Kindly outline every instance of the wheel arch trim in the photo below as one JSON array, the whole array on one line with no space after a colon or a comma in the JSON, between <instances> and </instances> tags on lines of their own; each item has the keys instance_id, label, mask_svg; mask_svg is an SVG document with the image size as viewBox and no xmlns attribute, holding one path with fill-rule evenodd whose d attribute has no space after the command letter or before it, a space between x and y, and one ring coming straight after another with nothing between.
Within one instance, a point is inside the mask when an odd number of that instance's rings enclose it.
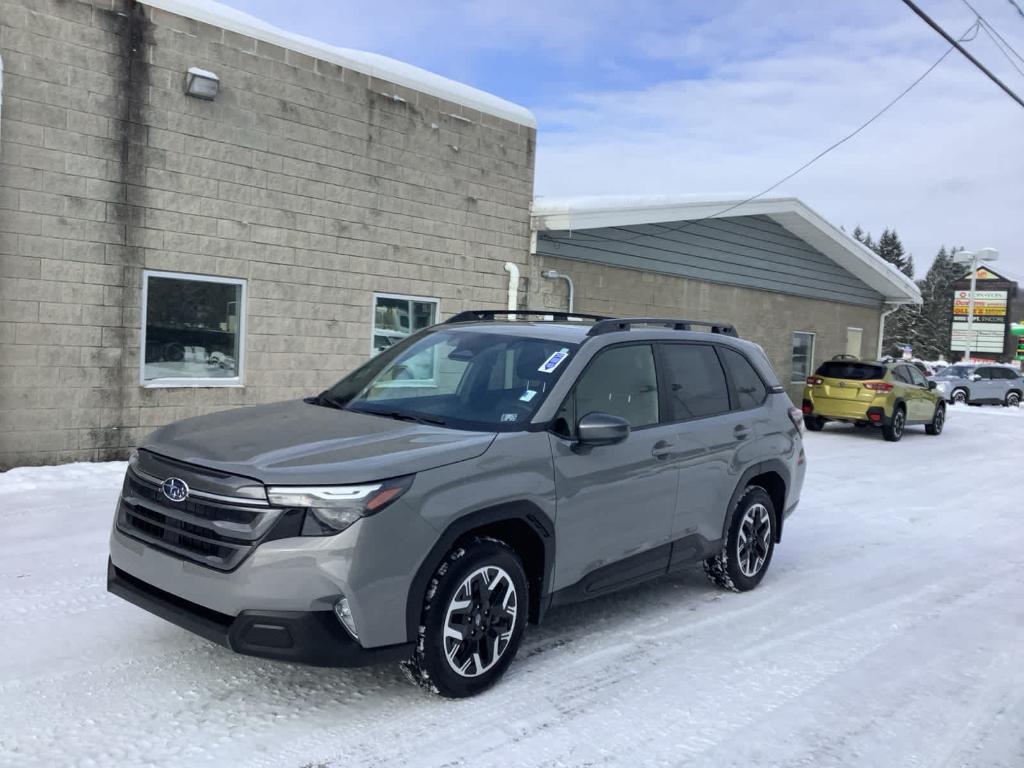
<instances>
[{"instance_id":1,"label":"wheel arch trim","mask_svg":"<svg viewBox=\"0 0 1024 768\"><path fill-rule=\"evenodd\" d=\"M781 541L785 511L785 501L791 486L791 472L784 462L779 459L769 459L750 466L742 474L730 498L724 517L722 532L722 539L727 541L729 528L734 507L754 478L766 474L773 473L779 476L782 483L782 503L779 509L775 509L776 525L775 538L776 542ZM771 489L765 489L771 498ZM777 502L773 497L773 506Z\"/></svg>"},{"instance_id":2,"label":"wheel arch trim","mask_svg":"<svg viewBox=\"0 0 1024 768\"><path fill-rule=\"evenodd\" d=\"M445 556L460 539L476 531L498 524L511 522L525 524L542 544L543 562L539 580L526 573L530 587L530 621L538 623L542 615L546 596L549 595L555 555L555 526L550 517L539 507L531 502L523 500L502 503L480 509L462 516L450 523L437 539L420 564L410 584L406 601L406 631L408 639L414 640L418 637L421 614L431 579Z\"/></svg>"}]
</instances>

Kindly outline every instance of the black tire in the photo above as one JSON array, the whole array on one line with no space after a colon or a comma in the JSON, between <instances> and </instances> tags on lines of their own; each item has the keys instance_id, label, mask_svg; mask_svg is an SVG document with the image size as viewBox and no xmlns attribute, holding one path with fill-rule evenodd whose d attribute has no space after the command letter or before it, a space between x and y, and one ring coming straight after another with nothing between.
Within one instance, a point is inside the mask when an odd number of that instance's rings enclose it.
<instances>
[{"instance_id":1,"label":"black tire","mask_svg":"<svg viewBox=\"0 0 1024 768\"><path fill-rule=\"evenodd\" d=\"M404 665L414 682L447 698L461 698L476 695L493 685L504 673L516 655L529 615L528 581L520 557L503 542L488 538L477 538L452 550L438 567L428 588L421 616L419 636L413 658ZM445 628L460 627L464 638L458 640L446 635ZM493 579L501 582L493 593L486 590L487 582ZM462 666L462 672L456 669L455 664Z\"/></svg>"},{"instance_id":2,"label":"black tire","mask_svg":"<svg viewBox=\"0 0 1024 768\"><path fill-rule=\"evenodd\" d=\"M927 435L940 435L943 431L946 414L946 408L944 403L938 403L935 413L933 417L933 421L925 426Z\"/></svg>"},{"instance_id":3,"label":"black tire","mask_svg":"<svg viewBox=\"0 0 1024 768\"><path fill-rule=\"evenodd\" d=\"M964 388L955 388L950 394L949 399L951 403L965 404L969 402L969 392Z\"/></svg>"},{"instance_id":4,"label":"black tire","mask_svg":"<svg viewBox=\"0 0 1024 768\"><path fill-rule=\"evenodd\" d=\"M826 422L824 418L820 416L804 416L804 424L807 430L815 432L822 431Z\"/></svg>"},{"instance_id":5,"label":"black tire","mask_svg":"<svg viewBox=\"0 0 1024 768\"><path fill-rule=\"evenodd\" d=\"M882 426L883 435L885 440L891 442L897 442L902 438L906 424L906 414L904 406L900 405L895 408L892 419L889 424Z\"/></svg>"},{"instance_id":6,"label":"black tire","mask_svg":"<svg viewBox=\"0 0 1024 768\"><path fill-rule=\"evenodd\" d=\"M1016 391L1012 391L1007 393L1004 403L1005 407L1011 407L1015 408L1020 406L1021 400L1021 393Z\"/></svg>"},{"instance_id":7,"label":"black tire","mask_svg":"<svg viewBox=\"0 0 1024 768\"><path fill-rule=\"evenodd\" d=\"M704 561L704 570L709 579L719 586L737 592L749 591L760 583L769 567L774 550L777 526L777 514L770 496L764 488L752 485L747 488L735 504L726 541L720 553ZM756 535L754 550L745 549L740 537L742 530L749 543L751 531ZM760 559L760 564L750 560L751 556ZM751 516L752 526L748 524L748 512ZM761 509L767 514L761 518Z\"/></svg>"}]
</instances>

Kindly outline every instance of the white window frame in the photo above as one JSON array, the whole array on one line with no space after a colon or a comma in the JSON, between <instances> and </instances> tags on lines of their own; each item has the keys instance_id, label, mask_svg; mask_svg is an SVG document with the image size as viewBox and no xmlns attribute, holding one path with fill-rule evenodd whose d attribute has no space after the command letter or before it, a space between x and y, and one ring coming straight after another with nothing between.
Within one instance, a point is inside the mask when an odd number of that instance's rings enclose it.
<instances>
[{"instance_id":1,"label":"white window frame","mask_svg":"<svg viewBox=\"0 0 1024 768\"><path fill-rule=\"evenodd\" d=\"M791 337L791 369L790 384L801 384L805 383L806 378L814 373L815 368L814 363L816 347L816 333L813 332L797 330L792 332ZM793 364L793 357L792 350L794 337L798 335L809 336L811 340L810 351L808 358L808 371L806 376L797 377Z\"/></svg>"},{"instance_id":2,"label":"white window frame","mask_svg":"<svg viewBox=\"0 0 1024 768\"><path fill-rule=\"evenodd\" d=\"M244 387L247 295L247 281L242 278L237 278L151 270L144 270L143 274L140 319L139 370L140 385L144 388L177 388ZM149 281L151 277L235 285L240 287L237 337L238 335L238 375L234 377L212 378L163 378L156 380L145 379L146 353L146 330L148 310L148 293Z\"/></svg>"},{"instance_id":3,"label":"white window frame","mask_svg":"<svg viewBox=\"0 0 1024 768\"><path fill-rule=\"evenodd\" d=\"M374 337L376 330L376 310L378 299L391 299L404 300L410 302L421 302L433 304L435 308L434 317L434 324L440 323L441 304L439 299L434 297L418 296L403 294L375 292L372 297L371 310L371 330L369 342L369 353L372 358L381 353L376 351L374 343ZM413 379L378 383L377 386L398 387L428 387L437 385L436 375L438 362L437 358L437 351L435 348L435 355L434 366L435 376L428 379ZM412 316L410 312L410 323Z\"/></svg>"}]
</instances>

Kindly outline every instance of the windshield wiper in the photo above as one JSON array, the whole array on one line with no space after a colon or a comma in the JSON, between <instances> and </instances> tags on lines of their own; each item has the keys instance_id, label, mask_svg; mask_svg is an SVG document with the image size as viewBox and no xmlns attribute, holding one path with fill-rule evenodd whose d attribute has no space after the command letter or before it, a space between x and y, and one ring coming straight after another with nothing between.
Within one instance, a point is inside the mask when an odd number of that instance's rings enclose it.
<instances>
[{"instance_id":1,"label":"windshield wiper","mask_svg":"<svg viewBox=\"0 0 1024 768\"><path fill-rule=\"evenodd\" d=\"M304 398L305 402L320 406L334 408L340 410L344 410L344 405L330 395L329 390L325 390L314 397Z\"/></svg>"},{"instance_id":2,"label":"windshield wiper","mask_svg":"<svg viewBox=\"0 0 1024 768\"><path fill-rule=\"evenodd\" d=\"M393 411L383 411L368 410L360 412L383 416L399 420L434 425L443 426L447 423L443 418L423 415L417 415L405 412Z\"/></svg>"}]
</instances>

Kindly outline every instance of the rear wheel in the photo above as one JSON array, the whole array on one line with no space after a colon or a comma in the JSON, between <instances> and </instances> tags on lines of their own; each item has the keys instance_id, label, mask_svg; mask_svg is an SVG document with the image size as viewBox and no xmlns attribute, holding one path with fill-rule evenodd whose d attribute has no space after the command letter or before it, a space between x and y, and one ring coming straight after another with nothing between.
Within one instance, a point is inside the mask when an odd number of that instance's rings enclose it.
<instances>
[{"instance_id":1,"label":"rear wheel","mask_svg":"<svg viewBox=\"0 0 1024 768\"><path fill-rule=\"evenodd\" d=\"M953 403L964 404L968 402L969 396L967 390L962 388L954 389L950 395L950 399Z\"/></svg>"},{"instance_id":2,"label":"rear wheel","mask_svg":"<svg viewBox=\"0 0 1024 768\"><path fill-rule=\"evenodd\" d=\"M735 505L727 539L721 552L704 562L704 570L709 579L723 588L738 592L750 590L759 584L770 564L774 549L776 513L771 498L765 489L759 486L749 486Z\"/></svg>"},{"instance_id":3,"label":"rear wheel","mask_svg":"<svg viewBox=\"0 0 1024 768\"><path fill-rule=\"evenodd\" d=\"M897 406L889 425L883 425L882 429L885 440L892 442L897 442L902 438L906 424L906 415L903 406Z\"/></svg>"},{"instance_id":4,"label":"rear wheel","mask_svg":"<svg viewBox=\"0 0 1024 768\"><path fill-rule=\"evenodd\" d=\"M415 682L445 697L456 698L471 696L484 691L498 680L512 662L522 638L527 619L529 602L527 578L520 557L502 542L493 539L479 538L453 550L439 566L428 589L421 617L420 633L412 660L406 664L406 669Z\"/></svg>"},{"instance_id":5,"label":"rear wheel","mask_svg":"<svg viewBox=\"0 0 1024 768\"><path fill-rule=\"evenodd\" d=\"M1005 401L1006 407L1019 407L1021 400L1021 393L1014 391L1012 391L1007 394Z\"/></svg>"},{"instance_id":6,"label":"rear wheel","mask_svg":"<svg viewBox=\"0 0 1024 768\"><path fill-rule=\"evenodd\" d=\"M937 407L931 423L926 425L926 433L930 435L939 435L943 431L946 409L944 404L940 403Z\"/></svg>"},{"instance_id":7,"label":"rear wheel","mask_svg":"<svg viewBox=\"0 0 1024 768\"><path fill-rule=\"evenodd\" d=\"M820 416L804 416L804 425L808 431L821 431L825 424L825 419Z\"/></svg>"}]
</instances>

